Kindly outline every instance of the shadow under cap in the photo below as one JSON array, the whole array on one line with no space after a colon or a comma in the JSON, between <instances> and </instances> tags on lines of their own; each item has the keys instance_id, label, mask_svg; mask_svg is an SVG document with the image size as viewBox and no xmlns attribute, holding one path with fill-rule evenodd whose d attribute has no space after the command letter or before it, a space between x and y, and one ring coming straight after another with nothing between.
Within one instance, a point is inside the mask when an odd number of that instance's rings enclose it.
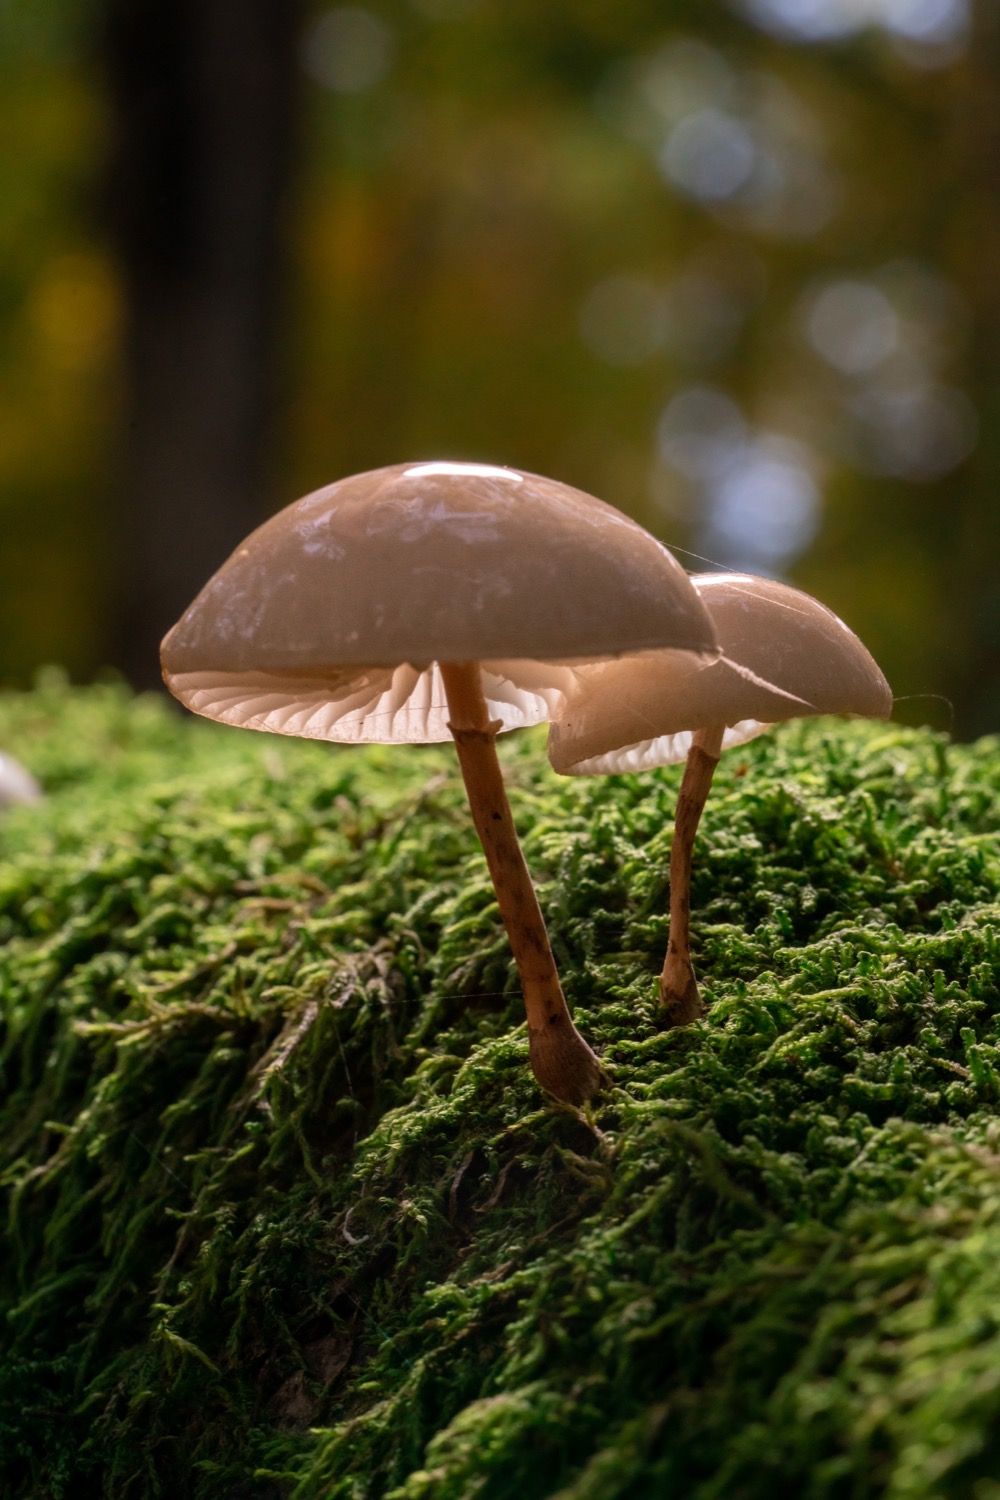
<instances>
[{"instance_id":1,"label":"shadow under cap","mask_svg":"<svg viewBox=\"0 0 1000 1500\"><path fill-rule=\"evenodd\" d=\"M567 484L512 469L443 462L392 466L342 480L293 503L252 533L214 575L163 642L161 657L166 684L193 711L241 726L332 741L447 740L448 712L437 661L481 662L488 709L504 730L545 721L558 708L575 663L670 645L705 656L717 653L711 621L686 574L667 549L624 514Z\"/></svg>"},{"instance_id":2,"label":"shadow under cap","mask_svg":"<svg viewBox=\"0 0 1000 1500\"><path fill-rule=\"evenodd\" d=\"M885 677L861 641L832 611L809 595L775 580L744 574L702 574L690 579L711 614L723 653L715 662L698 661L678 651L663 651L575 669L565 708L550 728L549 759L557 773L577 775L640 771L685 760L696 730L726 725L721 749L747 742L775 722L834 712L887 719L893 700Z\"/></svg>"}]
</instances>

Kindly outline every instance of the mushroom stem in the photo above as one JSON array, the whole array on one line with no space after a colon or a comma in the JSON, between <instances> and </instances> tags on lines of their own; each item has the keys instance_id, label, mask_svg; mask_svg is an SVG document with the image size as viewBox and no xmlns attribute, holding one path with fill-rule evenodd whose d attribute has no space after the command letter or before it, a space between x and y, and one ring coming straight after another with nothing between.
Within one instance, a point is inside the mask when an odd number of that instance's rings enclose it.
<instances>
[{"instance_id":1,"label":"mushroom stem","mask_svg":"<svg viewBox=\"0 0 1000 1500\"><path fill-rule=\"evenodd\" d=\"M476 829L489 867L493 885L520 978L528 1022L530 1059L533 1072L541 1087L560 1100L579 1104L596 1093L606 1080L598 1060L574 1026L561 987L543 918L515 829L494 744L500 723L489 720L478 663L440 663L453 735Z\"/></svg>"},{"instance_id":2,"label":"mushroom stem","mask_svg":"<svg viewBox=\"0 0 1000 1500\"><path fill-rule=\"evenodd\" d=\"M670 859L670 923L667 952L660 980L660 997L666 1024L672 1027L689 1023L703 1013L704 1007L690 958L690 885L693 847L701 815L720 755L725 726L714 726L695 731L687 758L675 816L675 827Z\"/></svg>"}]
</instances>

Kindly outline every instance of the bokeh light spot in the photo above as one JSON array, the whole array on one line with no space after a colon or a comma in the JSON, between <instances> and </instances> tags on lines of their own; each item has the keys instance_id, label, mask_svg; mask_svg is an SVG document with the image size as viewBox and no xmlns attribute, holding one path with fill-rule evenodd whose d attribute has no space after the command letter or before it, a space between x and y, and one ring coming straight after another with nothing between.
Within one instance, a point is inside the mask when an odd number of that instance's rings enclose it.
<instances>
[{"instance_id":1,"label":"bokeh light spot","mask_svg":"<svg viewBox=\"0 0 1000 1500\"><path fill-rule=\"evenodd\" d=\"M809 41L831 40L848 35L866 25L871 18L873 0L745 0L744 8L756 22L767 29Z\"/></svg>"},{"instance_id":2,"label":"bokeh light spot","mask_svg":"<svg viewBox=\"0 0 1000 1500\"><path fill-rule=\"evenodd\" d=\"M873 370L893 352L899 340L898 318L889 300L877 287L865 282L845 280L832 283L818 293L808 313L807 328L812 345L827 362L846 374L855 375Z\"/></svg>"},{"instance_id":3,"label":"bokeh light spot","mask_svg":"<svg viewBox=\"0 0 1000 1500\"><path fill-rule=\"evenodd\" d=\"M746 441L747 425L737 404L723 392L706 386L695 386L686 389L673 398L664 411L658 427L658 444L661 455L674 469L691 479L706 481L721 475L736 461Z\"/></svg>"},{"instance_id":4,"label":"bokeh light spot","mask_svg":"<svg viewBox=\"0 0 1000 1500\"><path fill-rule=\"evenodd\" d=\"M329 10L317 17L306 31L302 51L303 65L307 73L331 91L346 94L363 92L379 82L389 71L394 53L394 37L388 26L370 11L358 7L344 6Z\"/></svg>"},{"instance_id":5,"label":"bokeh light spot","mask_svg":"<svg viewBox=\"0 0 1000 1500\"><path fill-rule=\"evenodd\" d=\"M969 0L742 0L742 8L757 25L778 35L807 42L825 42L847 37L869 27L880 27L894 37L928 48L940 47L963 40L969 29L970 11Z\"/></svg>"},{"instance_id":6,"label":"bokeh light spot","mask_svg":"<svg viewBox=\"0 0 1000 1500\"><path fill-rule=\"evenodd\" d=\"M958 390L926 384L906 388L870 388L858 394L849 405L857 426L858 464L869 472L921 482L933 481L952 471L975 449L978 420L970 400Z\"/></svg>"},{"instance_id":7,"label":"bokeh light spot","mask_svg":"<svg viewBox=\"0 0 1000 1500\"><path fill-rule=\"evenodd\" d=\"M764 571L779 569L807 549L819 529L822 508L819 490L808 466L808 455L799 443L776 434L761 433L748 442L739 460L708 488L703 546L724 555L729 566Z\"/></svg>"},{"instance_id":8,"label":"bokeh light spot","mask_svg":"<svg viewBox=\"0 0 1000 1500\"><path fill-rule=\"evenodd\" d=\"M891 31L909 40L930 45L939 45L957 40L966 33L969 23L969 0L883 0L884 24Z\"/></svg>"},{"instance_id":9,"label":"bokeh light spot","mask_svg":"<svg viewBox=\"0 0 1000 1500\"><path fill-rule=\"evenodd\" d=\"M710 203L720 202L732 197L748 180L754 168L757 152L750 132L744 123L734 116L712 107L697 110L681 119L668 136L660 157L661 170L669 180L699 200Z\"/></svg>"}]
</instances>

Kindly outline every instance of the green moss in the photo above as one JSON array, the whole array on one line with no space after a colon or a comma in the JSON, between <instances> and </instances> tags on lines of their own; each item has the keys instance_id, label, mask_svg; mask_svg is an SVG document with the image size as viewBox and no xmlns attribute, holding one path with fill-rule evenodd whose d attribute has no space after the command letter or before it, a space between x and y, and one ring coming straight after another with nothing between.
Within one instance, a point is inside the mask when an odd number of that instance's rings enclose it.
<instances>
[{"instance_id":1,"label":"green moss","mask_svg":"<svg viewBox=\"0 0 1000 1500\"><path fill-rule=\"evenodd\" d=\"M0 1469L10 1496L370 1500L631 1500L682 1492L699 1500L769 1500L776 1492L835 1500L997 1500L1000 1490L1000 746L952 747L928 733L826 722L788 727L724 758L699 836L694 889L696 958L712 1010L695 1028L660 1031L652 1004L665 935L665 874L678 772L577 782L552 778L536 733L503 743L512 799L579 1026L604 1055L614 1086L586 1111L546 1103L532 1084L516 982L449 748L343 750L215 729L109 687L74 693L50 678L34 694L0 699L0 743L32 766L51 794L42 807L15 809L0 823L0 1172L7 1218L1 1272Z\"/></svg>"}]
</instances>

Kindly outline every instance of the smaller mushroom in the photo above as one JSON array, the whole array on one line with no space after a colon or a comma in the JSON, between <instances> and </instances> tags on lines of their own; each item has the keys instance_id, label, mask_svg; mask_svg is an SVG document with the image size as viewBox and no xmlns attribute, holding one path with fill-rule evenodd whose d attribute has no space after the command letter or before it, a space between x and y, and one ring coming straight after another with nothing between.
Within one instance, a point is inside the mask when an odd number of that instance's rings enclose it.
<instances>
[{"instance_id":1,"label":"smaller mushroom","mask_svg":"<svg viewBox=\"0 0 1000 1500\"><path fill-rule=\"evenodd\" d=\"M33 776L16 759L0 751L0 808L17 804L28 804L40 802L43 797L42 790Z\"/></svg>"},{"instance_id":2,"label":"smaller mushroom","mask_svg":"<svg viewBox=\"0 0 1000 1500\"><path fill-rule=\"evenodd\" d=\"M885 677L861 641L832 611L808 594L773 580L744 574L692 575L692 581L710 613L723 653L709 665L668 649L577 668L564 712L550 726L549 757L554 769L565 776L639 771L686 760L677 807L670 863L670 925L668 947L660 982L660 997L668 1025L682 1025L700 1016L703 1007L690 956L690 876L694 840L721 751L749 740L773 724L793 718L833 713L882 718L891 714L892 695Z\"/></svg>"}]
</instances>

